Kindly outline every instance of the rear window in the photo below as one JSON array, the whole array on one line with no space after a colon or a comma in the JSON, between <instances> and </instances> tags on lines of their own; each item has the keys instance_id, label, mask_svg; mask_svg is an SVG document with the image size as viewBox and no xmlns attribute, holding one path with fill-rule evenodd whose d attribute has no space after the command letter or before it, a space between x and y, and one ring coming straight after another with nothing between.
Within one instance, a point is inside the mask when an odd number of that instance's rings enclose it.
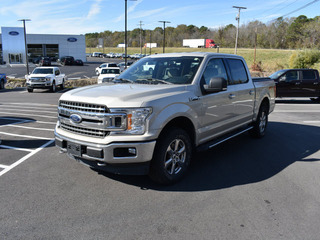
<instances>
[{"instance_id":1,"label":"rear window","mask_svg":"<svg viewBox=\"0 0 320 240\"><path fill-rule=\"evenodd\" d=\"M302 74L303 80L312 80L316 79L315 72L313 71L302 71Z\"/></svg>"},{"instance_id":2,"label":"rear window","mask_svg":"<svg viewBox=\"0 0 320 240\"><path fill-rule=\"evenodd\" d=\"M242 61L238 59L227 59L228 64L230 69L231 77L231 84L238 84L247 83L248 81L247 71L246 70L244 65Z\"/></svg>"}]
</instances>

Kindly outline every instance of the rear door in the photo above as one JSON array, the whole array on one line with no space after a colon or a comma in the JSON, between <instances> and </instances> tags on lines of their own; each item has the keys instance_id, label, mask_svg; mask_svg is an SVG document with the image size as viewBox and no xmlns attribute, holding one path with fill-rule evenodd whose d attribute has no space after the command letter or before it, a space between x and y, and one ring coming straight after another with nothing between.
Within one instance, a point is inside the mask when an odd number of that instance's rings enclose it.
<instances>
[{"instance_id":1,"label":"rear door","mask_svg":"<svg viewBox=\"0 0 320 240\"><path fill-rule=\"evenodd\" d=\"M241 59L227 58L226 60L228 68L230 73L231 79L229 87L231 91L228 97L233 101L234 109L234 124L235 126L244 124L252 121L255 99L255 90L254 85L252 81L248 75L249 73L245 63Z\"/></svg>"},{"instance_id":2,"label":"rear door","mask_svg":"<svg viewBox=\"0 0 320 240\"><path fill-rule=\"evenodd\" d=\"M320 91L319 78L316 70L301 70L300 75L301 82L300 87L300 91L299 93L300 97L319 97L320 95Z\"/></svg>"}]
</instances>

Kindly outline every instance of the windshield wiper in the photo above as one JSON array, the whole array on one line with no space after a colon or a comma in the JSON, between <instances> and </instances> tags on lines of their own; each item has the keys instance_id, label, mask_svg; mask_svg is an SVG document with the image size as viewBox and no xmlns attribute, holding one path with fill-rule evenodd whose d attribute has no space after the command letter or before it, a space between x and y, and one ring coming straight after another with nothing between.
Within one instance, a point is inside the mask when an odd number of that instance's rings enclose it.
<instances>
[{"instance_id":1,"label":"windshield wiper","mask_svg":"<svg viewBox=\"0 0 320 240\"><path fill-rule=\"evenodd\" d=\"M124 82L135 83L133 80L121 78L116 78L112 81L115 83L123 83Z\"/></svg>"},{"instance_id":2,"label":"windshield wiper","mask_svg":"<svg viewBox=\"0 0 320 240\"><path fill-rule=\"evenodd\" d=\"M150 79L138 79L142 81L147 81L155 84L158 83L169 84L173 84L164 80L152 78L148 78Z\"/></svg>"}]
</instances>

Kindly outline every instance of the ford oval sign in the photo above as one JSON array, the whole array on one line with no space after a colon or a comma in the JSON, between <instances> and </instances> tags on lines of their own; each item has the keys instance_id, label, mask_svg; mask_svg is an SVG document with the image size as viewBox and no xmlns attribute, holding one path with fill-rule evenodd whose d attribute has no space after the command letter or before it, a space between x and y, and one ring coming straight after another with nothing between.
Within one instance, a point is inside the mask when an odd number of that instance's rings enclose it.
<instances>
[{"instance_id":1,"label":"ford oval sign","mask_svg":"<svg viewBox=\"0 0 320 240\"><path fill-rule=\"evenodd\" d=\"M19 32L15 31L10 31L9 34L10 35L14 36L19 35Z\"/></svg>"},{"instance_id":2,"label":"ford oval sign","mask_svg":"<svg viewBox=\"0 0 320 240\"><path fill-rule=\"evenodd\" d=\"M76 42L77 40L77 38L75 38L71 37L66 40L69 42Z\"/></svg>"},{"instance_id":3,"label":"ford oval sign","mask_svg":"<svg viewBox=\"0 0 320 240\"><path fill-rule=\"evenodd\" d=\"M75 123L80 123L82 121L82 117L80 115L76 114L72 114L70 117L71 121Z\"/></svg>"}]
</instances>

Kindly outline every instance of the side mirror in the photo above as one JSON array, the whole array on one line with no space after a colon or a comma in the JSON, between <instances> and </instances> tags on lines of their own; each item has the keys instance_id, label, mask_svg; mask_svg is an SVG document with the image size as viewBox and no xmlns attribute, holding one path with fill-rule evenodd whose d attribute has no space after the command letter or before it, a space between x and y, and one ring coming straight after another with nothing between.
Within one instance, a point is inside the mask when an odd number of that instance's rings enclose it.
<instances>
[{"instance_id":1,"label":"side mirror","mask_svg":"<svg viewBox=\"0 0 320 240\"><path fill-rule=\"evenodd\" d=\"M286 80L286 76L283 76L279 78L279 82L285 82Z\"/></svg>"},{"instance_id":2,"label":"side mirror","mask_svg":"<svg viewBox=\"0 0 320 240\"><path fill-rule=\"evenodd\" d=\"M204 90L208 93L213 93L222 91L226 91L227 89L227 80L223 78L219 77L214 77L216 78L211 78L209 83L208 85L204 85Z\"/></svg>"}]
</instances>

